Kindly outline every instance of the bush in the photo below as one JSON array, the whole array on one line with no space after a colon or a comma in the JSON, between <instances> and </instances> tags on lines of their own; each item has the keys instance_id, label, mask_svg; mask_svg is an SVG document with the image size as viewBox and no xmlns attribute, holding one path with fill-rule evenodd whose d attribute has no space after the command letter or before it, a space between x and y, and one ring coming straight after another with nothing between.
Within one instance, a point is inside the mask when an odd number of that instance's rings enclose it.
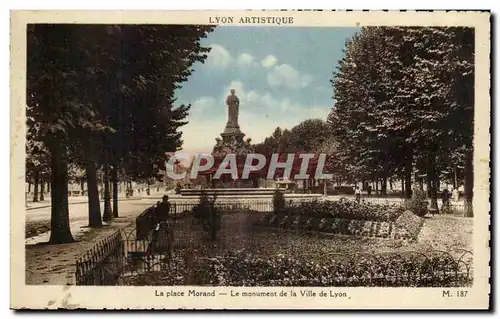
<instances>
[{"instance_id":1,"label":"bush","mask_svg":"<svg viewBox=\"0 0 500 319\"><path fill-rule=\"evenodd\" d=\"M416 188L418 189L415 189L412 196L410 200L409 199L406 206L408 210L409 210L419 217L423 217L428 213L428 209L427 194L423 190Z\"/></svg>"},{"instance_id":2,"label":"bush","mask_svg":"<svg viewBox=\"0 0 500 319\"><path fill-rule=\"evenodd\" d=\"M282 213L293 215L300 215L318 218L336 218L360 220L381 221L387 222L396 220L404 211L404 207L366 203L359 203L355 201L350 201L343 199L336 201L317 201L303 202L286 207Z\"/></svg>"},{"instance_id":3,"label":"bush","mask_svg":"<svg viewBox=\"0 0 500 319\"><path fill-rule=\"evenodd\" d=\"M395 222L396 231L394 235L396 239L400 239L415 240L417 239L424 221L424 219L414 214L410 211L405 211Z\"/></svg>"},{"instance_id":4,"label":"bush","mask_svg":"<svg viewBox=\"0 0 500 319\"><path fill-rule=\"evenodd\" d=\"M200 200L199 204L193 207L193 213L195 218L199 219L201 223L203 228L209 235L212 241L216 239L216 233L220 230L221 226L221 212L219 208L215 205L216 197L214 195L211 199L203 188L200 194Z\"/></svg>"},{"instance_id":5,"label":"bush","mask_svg":"<svg viewBox=\"0 0 500 319\"><path fill-rule=\"evenodd\" d=\"M352 195L355 193L354 188L353 186L334 186L333 190L333 194L336 195L341 195L339 194L346 195Z\"/></svg>"},{"instance_id":6,"label":"bush","mask_svg":"<svg viewBox=\"0 0 500 319\"><path fill-rule=\"evenodd\" d=\"M278 214L274 212L268 214L256 224L276 228L329 233L355 236L389 238L401 240L416 240L423 224L424 220L410 211L398 206L380 205L341 200L337 202L331 201L320 202L316 201L302 203L288 206Z\"/></svg>"},{"instance_id":7,"label":"bush","mask_svg":"<svg viewBox=\"0 0 500 319\"><path fill-rule=\"evenodd\" d=\"M401 235L404 233L416 233L413 231L408 231L405 229L398 231L393 222L374 221L339 218L318 218L303 216L296 216L270 213L261 220L258 225L283 229L309 231L336 234L356 236L385 238L396 237L394 234L398 234L398 239L408 239L411 237ZM409 212L410 216L418 217Z\"/></svg>"},{"instance_id":8,"label":"bush","mask_svg":"<svg viewBox=\"0 0 500 319\"><path fill-rule=\"evenodd\" d=\"M285 208L285 200L283 192L278 189L276 189L273 196L273 205L274 213L278 213L282 212Z\"/></svg>"}]
</instances>

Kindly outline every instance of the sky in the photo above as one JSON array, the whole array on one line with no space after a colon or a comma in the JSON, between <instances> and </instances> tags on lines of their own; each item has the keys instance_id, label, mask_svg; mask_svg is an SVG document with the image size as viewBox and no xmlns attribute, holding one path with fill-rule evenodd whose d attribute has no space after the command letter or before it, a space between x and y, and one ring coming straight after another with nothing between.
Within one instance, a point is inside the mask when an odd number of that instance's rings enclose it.
<instances>
[{"instance_id":1,"label":"sky","mask_svg":"<svg viewBox=\"0 0 500 319\"><path fill-rule=\"evenodd\" d=\"M193 65L194 72L176 93L178 104L192 104L188 119L189 123L181 128L184 143L181 151L192 153L210 153L215 143L215 138L220 136L227 121L227 108L224 100L233 87L240 100L239 125L246 138L250 137L253 143L260 143L278 127L289 129L307 119L326 118L333 105L331 79L338 62L342 58L345 41L351 38L358 29L333 27L218 27L202 41L202 46L210 46L212 49L204 63L197 63Z\"/></svg>"}]
</instances>

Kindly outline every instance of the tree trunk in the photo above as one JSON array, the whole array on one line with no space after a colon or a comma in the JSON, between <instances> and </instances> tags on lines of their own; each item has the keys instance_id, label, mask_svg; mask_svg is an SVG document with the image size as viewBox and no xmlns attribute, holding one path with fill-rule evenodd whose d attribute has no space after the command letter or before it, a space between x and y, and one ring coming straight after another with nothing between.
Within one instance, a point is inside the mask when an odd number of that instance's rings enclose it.
<instances>
[{"instance_id":1,"label":"tree trunk","mask_svg":"<svg viewBox=\"0 0 500 319\"><path fill-rule=\"evenodd\" d=\"M113 167L112 172L112 180L113 188L112 186L113 192L113 216L114 218L119 217L118 204L118 182L117 166L116 163Z\"/></svg>"},{"instance_id":2,"label":"tree trunk","mask_svg":"<svg viewBox=\"0 0 500 319\"><path fill-rule=\"evenodd\" d=\"M389 178L389 188L391 192L393 191L393 187L392 178Z\"/></svg>"},{"instance_id":3,"label":"tree trunk","mask_svg":"<svg viewBox=\"0 0 500 319\"><path fill-rule=\"evenodd\" d=\"M44 197L45 180L44 182L43 178L40 178L40 201L44 201L45 200Z\"/></svg>"},{"instance_id":4,"label":"tree trunk","mask_svg":"<svg viewBox=\"0 0 500 319\"><path fill-rule=\"evenodd\" d=\"M32 192L31 191L31 183L28 183L28 193Z\"/></svg>"},{"instance_id":5,"label":"tree trunk","mask_svg":"<svg viewBox=\"0 0 500 319\"><path fill-rule=\"evenodd\" d=\"M107 162L105 162L104 167L103 181L104 187L104 206L103 221L108 222L112 221L113 215L111 208L111 199L109 177L109 166Z\"/></svg>"},{"instance_id":6,"label":"tree trunk","mask_svg":"<svg viewBox=\"0 0 500 319\"><path fill-rule=\"evenodd\" d=\"M38 190L39 182L39 173L37 170L35 173L34 183L34 187L33 202L39 202Z\"/></svg>"},{"instance_id":7,"label":"tree trunk","mask_svg":"<svg viewBox=\"0 0 500 319\"><path fill-rule=\"evenodd\" d=\"M128 181L126 185L127 185L126 189L129 194L132 194L132 182L130 181Z\"/></svg>"},{"instance_id":8,"label":"tree trunk","mask_svg":"<svg viewBox=\"0 0 500 319\"><path fill-rule=\"evenodd\" d=\"M381 189L382 195L387 196L387 178L385 177L383 177L381 181Z\"/></svg>"},{"instance_id":9,"label":"tree trunk","mask_svg":"<svg viewBox=\"0 0 500 319\"><path fill-rule=\"evenodd\" d=\"M454 189L458 189L459 186L458 181L458 168L455 164L454 171L454 176L453 185Z\"/></svg>"},{"instance_id":10,"label":"tree trunk","mask_svg":"<svg viewBox=\"0 0 500 319\"><path fill-rule=\"evenodd\" d=\"M104 185L103 181L100 181L99 184L99 191L100 199L104 200Z\"/></svg>"},{"instance_id":11,"label":"tree trunk","mask_svg":"<svg viewBox=\"0 0 500 319\"><path fill-rule=\"evenodd\" d=\"M81 194L83 195L85 191L85 187L84 187L85 185L84 184L85 182L83 178L81 178L80 181Z\"/></svg>"},{"instance_id":12,"label":"tree trunk","mask_svg":"<svg viewBox=\"0 0 500 319\"><path fill-rule=\"evenodd\" d=\"M473 150L469 148L466 152L465 157L464 180L464 217L473 217L473 207L472 203L473 197L473 176L474 178L473 169Z\"/></svg>"},{"instance_id":13,"label":"tree trunk","mask_svg":"<svg viewBox=\"0 0 500 319\"><path fill-rule=\"evenodd\" d=\"M404 173L401 178L401 188L402 194L404 197L406 193L405 192L405 184Z\"/></svg>"},{"instance_id":14,"label":"tree trunk","mask_svg":"<svg viewBox=\"0 0 500 319\"><path fill-rule=\"evenodd\" d=\"M68 197L68 170L65 150L62 146L57 146L51 150L51 188L51 231L49 243L54 244L61 244L74 242L70 229Z\"/></svg>"},{"instance_id":15,"label":"tree trunk","mask_svg":"<svg viewBox=\"0 0 500 319\"><path fill-rule=\"evenodd\" d=\"M405 197L407 198L411 198L411 180L413 165L413 151L410 147L410 149L408 149L405 161Z\"/></svg>"},{"instance_id":16,"label":"tree trunk","mask_svg":"<svg viewBox=\"0 0 500 319\"><path fill-rule=\"evenodd\" d=\"M428 169L426 182L427 190L427 197L431 198L431 190L432 188L430 176L431 176L431 173L429 171L429 167Z\"/></svg>"},{"instance_id":17,"label":"tree trunk","mask_svg":"<svg viewBox=\"0 0 500 319\"><path fill-rule=\"evenodd\" d=\"M436 154L432 153L429 155L428 166L428 174L427 179L430 186L430 190L429 190L431 202L429 207L429 211L433 213L439 213L439 210L437 202L437 180L435 162L435 155Z\"/></svg>"},{"instance_id":18,"label":"tree trunk","mask_svg":"<svg viewBox=\"0 0 500 319\"><path fill-rule=\"evenodd\" d=\"M88 215L89 227L101 227L102 225L99 195L97 175L96 165L92 159L87 161L86 169L87 185L88 207L89 214Z\"/></svg>"},{"instance_id":19,"label":"tree trunk","mask_svg":"<svg viewBox=\"0 0 500 319\"><path fill-rule=\"evenodd\" d=\"M375 193L378 197L379 193L379 182L377 177L375 180Z\"/></svg>"},{"instance_id":20,"label":"tree trunk","mask_svg":"<svg viewBox=\"0 0 500 319\"><path fill-rule=\"evenodd\" d=\"M47 191L48 193L51 192L51 185L49 181L47 184Z\"/></svg>"}]
</instances>

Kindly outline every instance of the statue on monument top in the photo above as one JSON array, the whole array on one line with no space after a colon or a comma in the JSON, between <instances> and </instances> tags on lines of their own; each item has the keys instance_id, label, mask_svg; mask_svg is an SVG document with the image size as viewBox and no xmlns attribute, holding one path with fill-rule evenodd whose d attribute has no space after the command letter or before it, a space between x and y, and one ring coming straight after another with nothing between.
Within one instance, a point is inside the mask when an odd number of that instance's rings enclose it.
<instances>
[{"instance_id":1,"label":"statue on monument top","mask_svg":"<svg viewBox=\"0 0 500 319\"><path fill-rule=\"evenodd\" d=\"M226 104L228 107L228 125L238 127L238 123L239 103L239 99L235 94L235 89L231 89L230 92L231 93L226 99Z\"/></svg>"}]
</instances>

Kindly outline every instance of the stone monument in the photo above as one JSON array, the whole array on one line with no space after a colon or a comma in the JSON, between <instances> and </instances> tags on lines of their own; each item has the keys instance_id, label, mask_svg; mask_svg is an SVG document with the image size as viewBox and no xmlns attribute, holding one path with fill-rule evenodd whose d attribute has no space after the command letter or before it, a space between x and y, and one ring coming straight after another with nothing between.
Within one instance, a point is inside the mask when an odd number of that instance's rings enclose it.
<instances>
[{"instance_id":1,"label":"stone monument","mask_svg":"<svg viewBox=\"0 0 500 319\"><path fill-rule=\"evenodd\" d=\"M254 152L250 137L244 140L245 135L241 130L238 122L240 102L235 90L231 89L230 93L227 97L225 102L228 109L228 120L223 132L220 134L222 138L216 138L216 144L213 149L212 154L215 158L223 158L228 154L235 154L238 158ZM250 180L244 181L239 180L235 181L230 181L226 178L220 180L218 187L230 188L241 187L255 187L255 182Z\"/></svg>"},{"instance_id":2,"label":"stone monument","mask_svg":"<svg viewBox=\"0 0 500 319\"><path fill-rule=\"evenodd\" d=\"M253 148L251 144L251 138L243 139L245 135L241 130L238 122L240 102L234 89L231 89L230 95L226 99L226 105L228 109L228 119L224 131L220 134L222 138L216 138L216 144L213 149L212 154L215 157L223 157L227 154L245 155L253 152Z\"/></svg>"}]
</instances>

